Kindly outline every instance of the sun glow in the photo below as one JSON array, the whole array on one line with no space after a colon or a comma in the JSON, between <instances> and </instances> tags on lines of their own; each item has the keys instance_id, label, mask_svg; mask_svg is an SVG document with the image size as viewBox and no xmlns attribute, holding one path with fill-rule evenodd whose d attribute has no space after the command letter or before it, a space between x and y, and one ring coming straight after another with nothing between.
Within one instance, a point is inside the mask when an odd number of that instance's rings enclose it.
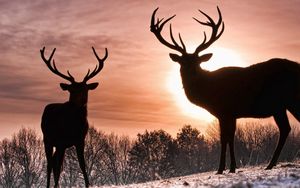
<instances>
[{"instance_id":1,"label":"sun glow","mask_svg":"<svg viewBox=\"0 0 300 188\"><path fill-rule=\"evenodd\" d=\"M178 106L183 114L193 118L208 122L212 122L216 118L204 109L197 106L188 101L186 97L183 89L178 65L174 64L173 68L169 73L167 79L167 85L168 91L172 94L177 106ZM214 54L211 59L207 62L203 63L202 68L207 70L212 71L222 67L229 66L238 66L242 67L246 65L237 53L231 50L223 48L214 48L209 51Z\"/></svg>"},{"instance_id":2,"label":"sun glow","mask_svg":"<svg viewBox=\"0 0 300 188\"><path fill-rule=\"evenodd\" d=\"M212 71L216 70L220 68L230 66L245 67L246 65L245 61L244 61L238 53L230 49L224 48L211 48L208 53L213 53L213 54L212 58L208 61L201 64L201 66L202 68L207 70Z\"/></svg>"}]
</instances>

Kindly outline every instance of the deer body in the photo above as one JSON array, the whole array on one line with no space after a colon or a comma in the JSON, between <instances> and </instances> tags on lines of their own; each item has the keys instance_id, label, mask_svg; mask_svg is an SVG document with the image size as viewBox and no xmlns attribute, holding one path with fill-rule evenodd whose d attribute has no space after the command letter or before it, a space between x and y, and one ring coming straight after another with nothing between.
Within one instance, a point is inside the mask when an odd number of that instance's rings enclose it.
<instances>
[{"instance_id":1,"label":"deer body","mask_svg":"<svg viewBox=\"0 0 300 188\"><path fill-rule=\"evenodd\" d=\"M71 84L60 83L62 90L67 90L70 94L69 101L64 103L58 103L48 104L45 108L42 117L41 127L43 134L44 145L47 161L47 188L50 188L50 181L51 173L53 170L55 187L59 187L59 181L65 150L70 147L75 146L78 160L84 177L86 187L90 186L86 170L84 155L84 143L86 135L88 131L87 109L88 95L88 91L96 89L99 83L93 83L87 84L86 82L100 72L103 67L103 64L108 55L107 50L104 58L100 60L93 47L93 51L99 63L99 64L90 74L90 69L88 72L82 82L76 82L72 75L68 71L68 76L61 73L57 70L54 60L51 64L51 60L55 52L55 48L48 60L44 57L45 46L41 51L41 57L50 70L55 74L71 82ZM55 152L53 152L55 147Z\"/></svg>"},{"instance_id":2,"label":"deer body","mask_svg":"<svg viewBox=\"0 0 300 188\"><path fill-rule=\"evenodd\" d=\"M42 118L42 131L44 135L44 141L51 142L54 147L68 148L83 142L87 133L88 129L87 111L87 107L78 107L73 104L69 102L65 102L67 103L62 103L50 104L46 106Z\"/></svg>"},{"instance_id":3,"label":"deer body","mask_svg":"<svg viewBox=\"0 0 300 188\"><path fill-rule=\"evenodd\" d=\"M170 33L171 43L164 39L161 32L165 24L172 19L175 15L165 20L161 19L154 20L158 7L152 14L150 30L162 44L180 53L180 55L170 53L170 58L175 62L180 63L180 72L185 93L188 99L193 103L204 108L212 114L219 120L220 128L221 153L218 171L219 174L223 173L225 166L226 149L228 144L230 153L230 172L235 172L236 167L236 163L234 151L234 136L236 128L236 119L249 117L256 118L263 118L273 116L276 123L279 129L280 135L278 143L272 158L267 169L272 169L276 164L281 151L291 128L289 124L286 112L288 109L300 122L300 66L298 63L285 59L276 58L244 68L236 67L227 67L211 72L204 70L200 67L201 63L207 61L212 57L211 53L200 55L198 54L206 49L217 40L222 34L225 28L221 13L217 6L219 17L217 24L209 15L199 10L208 20L207 22L202 22L194 18L199 24L212 28L211 36L208 40L205 31L203 42L195 49L194 53L188 53L180 34L179 33L180 44L174 39L171 24L170 27Z\"/></svg>"},{"instance_id":4,"label":"deer body","mask_svg":"<svg viewBox=\"0 0 300 188\"><path fill-rule=\"evenodd\" d=\"M182 79L183 88L188 99L193 103L204 108L216 117L229 116L233 118L241 118L246 117L261 118L273 116L280 108L285 108L287 109L300 100L300 64L284 59L272 59L266 62L253 65L245 68L235 67L227 67L214 71L210 72L202 69L198 66L191 70L181 67L180 71Z\"/></svg>"}]
</instances>

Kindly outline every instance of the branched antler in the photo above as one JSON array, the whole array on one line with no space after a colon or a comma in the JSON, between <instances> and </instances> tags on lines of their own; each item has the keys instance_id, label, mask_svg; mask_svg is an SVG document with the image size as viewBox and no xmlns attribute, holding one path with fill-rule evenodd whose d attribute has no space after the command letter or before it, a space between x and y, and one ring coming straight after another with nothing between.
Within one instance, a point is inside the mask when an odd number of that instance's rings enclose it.
<instances>
[{"instance_id":1,"label":"branched antler","mask_svg":"<svg viewBox=\"0 0 300 188\"><path fill-rule=\"evenodd\" d=\"M108 56L108 51L106 47L105 50L105 54L103 58L102 59L100 58L99 57L96 52L93 46L92 48L93 52L96 57L98 61L99 65L98 64L95 68L91 73L89 68L87 75L86 73L86 75L83 80L83 82L87 82L90 79L97 75L102 69L104 65L104 62Z\"/></svg>"},{"instance_id":2,"label":"branched antler","mask_svg":"<svg viewBox=\"0 0 300 188\"><path fill-rule=\"evenodd\" d=\"M186 48L181 37L180 32L179 35L180 42L182 46L179 45L173 37L172 28L171 23L170 26L170 36L173 43L174 44L172 44L167 41L162 37L161 32L165 24L176 16L175 14L164 21L163 22L164 18L161 19L157 18L156 24L155 21L155 15L157 11L160 8L156 8L152 14L151 23L150 29L161 43L170 48L179 52L183 54L186 53Z\"/></svg>"},{"instance_id":3,"label":"branched antler","mask_svg":"<svg viewBox=\"0 0 300 188\"><path fill-rule=\"evenodd\" d=\"M153 13L151 18L151 22L150 29L154 34L159 41L166 46L183 54L186 54L186 48L183 41L181 36L179 32L179 37L181 45L181 46L177 43L173 36L171 23L170 26L170 37L172 41L172 43L170 43L163 38L161 34L161 32L165 24L173 18L176 16L174 15L165 20L163 19L165 18L159 19L158 18L155 24L155 15L158 9L159 8L156 8ZM213 19L205 13L200 10L198 11L201 13L209 20L206 22L202 22L195 18L192 19L194 19L199 23L203 25L208 26L212 28L211 38L207 41L207 37L205 31L204 34L204 39L202 43L197 47L194 53L195 54L197 54L207 48L213 43L221 36L224 31L225 25L224 27L224 22L222 21L222 17L221 12L218 7L217 7L219 18L218 22L216 24ZM221 31L219 33L218 31L221 25L222 25Z\"/></svg>"},{"instance_id":4,"label":"branched antler","mask_svg":"<svg viewBox=\"0 0 300 188\"><path fill-rule=\"evenodd\" d=\"M52 67L51 61L56 50L56 48L54 48L49 58L47 60L45 57L45 47L44 47L40 50L41 56L41 57L47 66L50 70L50 71L59 76L71 82L71 83L75 82L74 77L68 72L70 71L67 71L68 75L68 76L63 74L60 72L58 70L55 63L54 58L53 61L53 65Z\"/></svg>"},{"instance_id":5,"label":"branched antler","mask_svg":"<svg viewBox=\"0 0 300 188\"><path fill-rule=\"evenodd\" d=\"M207 41L206 33L204 31L204 39L202 43L197 47L194 53L195 54L197 54L202 51L209 47L209 46L217 40L219 39L219 38L223 33L225 28L224 23L222 20L222 17L221 12L219 9L219 7L217 7L219 18L218 22L216 24L213 19L205 13L203 11L199 10L199 12L203 14L208 20L207 22L202 22L195 18L192 18L202 25L208 26L212 28L212 31L210 39ZM222 23L222 27L220 32L218 33L219 28L221 25Z\"/></svg>"}]
</instances>

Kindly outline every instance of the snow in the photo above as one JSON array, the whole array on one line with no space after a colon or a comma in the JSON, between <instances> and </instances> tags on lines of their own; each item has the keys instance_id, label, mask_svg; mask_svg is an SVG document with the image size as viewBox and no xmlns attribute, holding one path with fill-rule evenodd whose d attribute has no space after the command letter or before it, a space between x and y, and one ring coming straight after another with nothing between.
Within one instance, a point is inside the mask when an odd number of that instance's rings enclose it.
<instances>
[{"instance_id":1,"label":"snow","mask_svg":"<svg viewBox=\"0 0 300 188\"><path fill-rule=\"evenodd\" d=\"M216 175L215 172L210 172L195 174L187 176L172 178L168 179L149 182L138 184L134 184L118 186L103 186L100 188L157 188L161 187L166 188L208 188L212 187L225 188L233 187L240 188L248 188L253 187L257 188L278 187L300 188L300 162L295 163L281 163L275 167L271 170L264 170L265 166L243 168L237 169L237 173L225 173L221 175Z\"/></svg>"}]
</instances>

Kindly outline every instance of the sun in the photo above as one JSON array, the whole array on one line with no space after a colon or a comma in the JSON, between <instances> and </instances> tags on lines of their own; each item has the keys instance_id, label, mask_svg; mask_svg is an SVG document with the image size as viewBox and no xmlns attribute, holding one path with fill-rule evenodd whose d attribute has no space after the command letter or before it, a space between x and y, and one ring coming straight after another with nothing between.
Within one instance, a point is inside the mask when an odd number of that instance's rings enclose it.
<instances>
[{"instance_id":1,"label":"sun","mask_svg":"<svg viewBox=\"0 0 300 188\"><path fill-rule=\"evenodd\" d=\"M201 64L201 67L204 69L211 71L217 70L218 69L224 67L232 66L243 67L247 66L247 65L243 59L236 51L227 48L223 48L217 47L219 48L213 48L209 49L209 53L213 53L213 54L212 58L208 61Z\"/></svg>"},{"instance_id":2,"label":"sun","mask_svg":"<svg viewBox=\"0 0 300 188\"><path fill-rule=\"evenodd\" d=\"M174 65L167 77L166 83L168 91L171 93L176 104L180 110L183 114L192 118L197 119L202 121L211 122L215 120L215 117L208 112L208 111L193 104L188 100L184 92L182 84L179 70L179 66L174 63ZM214 54L211 59L207 62L204 63L200 66L204 69L211 71L218 69L222 67L231 66L236 66L243 67L246 65L238 53L232 50L224 48L213 48L209 51Z\"/></svg>"}]
</instances>

